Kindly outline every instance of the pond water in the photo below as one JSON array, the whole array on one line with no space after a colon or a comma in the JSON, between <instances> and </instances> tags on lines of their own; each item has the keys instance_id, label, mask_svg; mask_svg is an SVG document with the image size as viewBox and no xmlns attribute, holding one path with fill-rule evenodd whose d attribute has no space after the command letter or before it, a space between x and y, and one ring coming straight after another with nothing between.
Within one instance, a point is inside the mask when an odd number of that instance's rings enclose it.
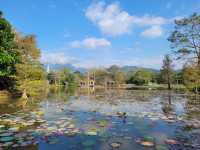
<instances>
[{"instance_id":1,"label":"pond water","mask_svg":"<svg viewBox=\"0 0 200 150\"><path fill-rule=\"evenodd\" d=\"M163 91L141 91L121 90L81 91L77 90L75 93L71 94L63 91L54 93L50 91L47 96L39 101L29 100L26 105L19 105L24 102L18 102L12 100L0 104L0 149L45 150L121 150L191 150L200 150L200 101L194 97L178 93Z\"/></svg>"}]
</instances>

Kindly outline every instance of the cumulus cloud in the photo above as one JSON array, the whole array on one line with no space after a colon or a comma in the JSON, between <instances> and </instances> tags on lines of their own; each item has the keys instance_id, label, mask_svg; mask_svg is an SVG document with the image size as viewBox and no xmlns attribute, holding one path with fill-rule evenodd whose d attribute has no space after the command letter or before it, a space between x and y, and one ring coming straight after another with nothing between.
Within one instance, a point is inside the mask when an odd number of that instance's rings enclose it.
<instances>
[{"instance_id":1,"label":"cumulus cloud","mask_svg":"<svg viewBox=\"0 0 200 150\"><path fill-rule=\"evenodd\" d=\"M87 38L81 41L74 41L70 43L71 47L74 48L84 48L93 49L107 47L111 46L111 43L107 40L103 38L99 38L89 37L91 38Z\"/></svg>"},{"instance_id":2,"label":"cumulus cloud","mask_svg":"<svg viewBox=\"0 0 200 150\"><path fill-rule=\"evenodd\" d=\"M87 9L85 13L86 17L92 22L99 27L100 30L105 34L112 36L116 36L124 34L131 33L132 30L134 26L139 27L152 27L150 29L155 31L155 29L161 29L158 31L162 31L162 27L161 26L170 22L169 19L163 18L165 17L155 16L146 15L142 16L130 15L129 13L125 11L120 8L119 3L114 3L107 5L103 2L99 1L101 2L96 2L91 4ZM156 34L158 35L156 36L161 36L163 32L160 32Z\"/></svg>"},{"instance_id":3,"label":"cumulus cloud","mask_svg":"<svg viewBox=\"0 0 200 150\"><path fill-rule=\"evenodd\" d=\"M168 23L168 19L162 18L164 17L159 17L147 15L141 17L135 16L133 16L134 19L133 20L134 24L141 26L145 26L158 25L163 25L167 23Z\"/></svg>"},{"instance_id":4,"label":"cumulus cloud","mask_svg":"<svg viewBox=\"0 0 200 150\"><path fill-rule=\"evenodd\" d=\"M141 35L144 37L154 38L159 37L163 35L163 29L159 26L153 26L149 28L142 32Z\"/></svg>"},{"instance_id":5,"label":"cumulus cloud","mask_svg":"<svg viewBox=\"0 0 200 150\"><path fill-rule=\"evenodd\" d=\"M125 33L129 33L131 30L133 23L133 17L130 15L125 11L121 10L118 3L114 3L106 6L107 5L103 2L97 2L99 3L94 3L90 5L87 9L85 14L87 18L98 26L103 33L114 36L119 35L121 35Z\"/></svg>"},{"instance_id":6,"label":"cumulus cloud","mask_svg":"<svg viewBox=\"0 0 200 150\"><path fill-rule=\"evenodd\" d=\"M76 59L72 57L68 56L63 53L43 53L41 59L41 63L46 64L65 64L72 63L76 62Z\"/></svg>"}]
</instances>

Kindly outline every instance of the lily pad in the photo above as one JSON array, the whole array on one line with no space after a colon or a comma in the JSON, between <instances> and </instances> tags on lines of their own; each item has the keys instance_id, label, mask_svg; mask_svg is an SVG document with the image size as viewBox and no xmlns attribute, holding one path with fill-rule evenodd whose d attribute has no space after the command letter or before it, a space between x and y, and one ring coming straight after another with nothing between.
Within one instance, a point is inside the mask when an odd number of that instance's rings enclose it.
<instances>
[{"instance_id":1,"label":"lily pad","mask_svg":"<svg viewBox=\"0 0 200 150\"><path fill-rule=\"evenodd\" d=\"M92 136L96 136L97 134L97 132L95 131L87 131L86 134Z\"/></svg>"},{"instance_id":2,"label":"lily pad","mask_svg":"<svg viewBox=\"0 0 200 150\"><path fill-rule=\"evenodd\" d=\"M12 142L6 142L1 146L6 147L10 146L14 143Z\"/></svg>"},{"instance_id":3,"label":"lily pad","mask_svg":"<svg viewBox=\"0 0 200 150\"><path fill-rule=\"evenodd\" d=\"M86 135L94 136L97 135L97 129L96 128L92 128L85 132Z\"/></svg>"},{"instance_id":4,"label":"lily pad","mask_svg":"<svg viewBox=\"0 0 200 150\"><path fill-rule=\"evenodd\" d=\"M0 129L6 128L5 127L5 125L0 125Z\"/></svg>"},{"instance_id":5,"label":"lily pad","mask_svg":"<svg viewBox=\"0 0 200 150\"><path fill-rule=\"evenodd\" d=\"M173 139L169 139L165 140L166 143L171 145L175 145L179 144L179 142Z\"/></svg>"},{"instance_id":6,"label":"lily pad","mask_svg":"<svg viewBox=\"0 0 200 150\"><path fill-rule=\"evenodd\" d=\"M34 113L39 116L43 116L44 114L44 112L42 111L38 111Z\"/></svg>"},{"instance_id":7,"label":"lily pad","mask_svg":"<svg viewBox=\"0 0 200 150\"><path fill-rule=\"evenodd\" d=\"M0 138L1 143L2 142L6 142L14 140L14 137L8 136L9 137L4 137Z\"/></svg>"},{"instance_id":8,"label":"lily pad","mask_svg":"<svg viewBox=\"0 0 200 150\"><path fill-rule=\"evenodd\" d=\"M15 131L13 132L19 131L20 127L15 127L7 129L10 131Z\"/></svg>"},{"instance_id":9,"label":"lily pad","mask_svg":"<svg viewBox=\"0 0 200 150\"><path fill-rule=\"evenodd\" d=\"M162 145L157 145L156 148L156 150L168 150L168 148L166 146Z\"/></svg>"},{"instance_id":10,"label":"lily pad","mask_svg":"<svg viewBox=\"0 0 200 150\"><path fill-rule=\"evenodd\" d=\"M69 124L67 128L71 129L76 127L75 126L74 124L73 124Z\"/></svg>"},{"instance_id":11,"label":"lily pad","mask_svg":"<svg viewBox=\"0 0 200 150\"><path fill-rule=\"evenodd\" d=\"M145 138L144 136L144 141L147 141L152 142L156 139L155 138L150 136L146 136Z\"/></svg>"},{"instance_id":12,"label":"lily pad","mask_svg":"<svg viewBox=\"0 0 200 150\"><path fill-rule=\"evenodd\" d=\"M12 145L13 148L19 147L19 145L17 144Z\"/></svg>"},{"instance_id":13,"label":"lily pad","mask_svg":"<svg viewBox=\"0 0 200 150\"><path fill-rule=\"evenodd\" d=\"M97 121L97 123L100 127L104 127L108 125L106 124L108 124L106 120L100 120L102 121Z\"/></svg>"},{"instance_id":14,"label":"lily pad","mask_svg":"<svg viewBox=\"0 0 200 150\"><path fill-rule=\"evenodd\" d=\"M148 147L153 147L154 145L154 143L149 141L142 141L139 143L143 146Z\"/></svg>"},{"instance_id":15,"label":"lily pad","mask_svg":"<svg viewBox=\"0 0 200 150\"><path fill-rule=\"evenodd\" d=\"M84 141L82 144L82 145L87 147L92 146L96 144L96 141L92 140L86 140L88 141Z\"/></svg>"},{"instance_id":16,"label":"lily pad","mask_svg":"<svg viewBox=\"0 0 200 150\"><path fill-rule=\"evenodd\" d=\"M118 148L122 145L121 144L120 142L114 142L109 145L113 148Z\"/></svg>"},{"instance_id":17,"label":"lily pad","mask_svg":"<svg viewBox=\"0 0 200 150\"><path fill-rule=\"evenodd\" d=\"M0 137L5 137L13 135L13 133L11 132L8 132L0 134Z\"/></svg>"}]
</instances>

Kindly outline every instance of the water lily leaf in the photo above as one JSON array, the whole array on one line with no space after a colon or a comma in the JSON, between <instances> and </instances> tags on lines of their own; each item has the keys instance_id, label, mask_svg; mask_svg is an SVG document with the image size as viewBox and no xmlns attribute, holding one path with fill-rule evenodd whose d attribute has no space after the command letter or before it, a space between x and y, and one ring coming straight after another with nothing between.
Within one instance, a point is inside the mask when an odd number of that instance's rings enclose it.
<instances>
[{"instance_id":1,"label":"water lily leaf","mask_svg":"<svg viewBox=\"0 0 200 150\"><path fill-rule=\"evenodd\" d=\"M34 113L39 116L43 116L44 114L44 112L42 111L38 111Z\"/></svg>"},{"instance_id":2,"label":"water lily leaf","mask_svg":"<svg viewBox=\"0 0 200 150\"><path fill-rule=\"evenodd\" d=\"M13 132L19 131L20 127L14 127L7 129L10 131L15 131Z\"/></svg>"},{"instance_id":3,"label":"water lily leaf","mask_svg":"<svg viewBox=\"0 0 200 150\"><path fill-rule=\"evenodd\" d=\"M27 133L20 133L13 135L17 138L22 138L27 136Z\"/></svg>"},{"instance_id":4,"label":"water lily leaf","mask_svg":"<svg viewBox=\"0 0 200 150\"><path fill-rule=\"evenodd\" d=\"M71 129L76 127L75 126L74 124L73 124L69 124L67 128Z\"/></svg>"},{"instance_id":5,"label":"water lily leaf","mask_svg":"<svg viewBox=\"0 0 200 150\"><path fill-rule=\"evenodd\" d=\"M87 131L86 134L92 136L96 136L97 134L97 132L95 131Z\"/></svg>"},{"instance_id":6,"label":"water lily leaf","mask_svg":"<svg viewBox=\"0 0 200 150\"><path fill-rule=\"evenodd\" d=\"M99 120L101 121L97 121L97 123L100 127L104 127L107 126L108 122L105 120Z\"/></svg>"},{"instance_id":7,"label":"water lily leaf","mask_svg":"<svg viewBox=\"0 0 200 150\"><path fill-rule=\"evenodd\" d=\"M13 148L19 147L19 145L17 144L12 145Z\"/></svg>"},{"instance_id":8,"label":"water lily leaf","mask_svg":"<svg viewBox=\"0 0 200 150\"><path fill-rule=\"evenodd\" d=\"M84 141L82 144L82 145L87 147L92 146L96 144L96 141L92 140L86 140L88 141Z\"/></svg>"},{"instance_id":9,"label":"water lily leaf","mask_svg":"<svg viewBox=\"0 0 200 150\"><path fill-rule=\"evenodd\" d=\"M143 146L148 147L153 147L154 145L154 143L149 141L142 141L139 143Z\"/></svg>"},{"instance_id":10,"label":"water lily leaf","mask_svg":"<svg viewBox=\"0 0 200 150\"><path fill-rule=\"evenodd\" d=\"M122 145L121 144L120 142L114 142L109 145L113 148L118 148Z\"/></svg>"},{"instance_id":11,"label":"water lily leaf","mask_svg":"<svg viewBox=\"0 0 200 150\"><path fill-rule=\"evenodd\" d=\"M144 136L144 141L148 141L152 142L156 139L155 138L150 136L146 136L145 138Z\"/></svg>"},{"instance_id":12,"label":"water lily leaf","mask_svg":"<svg viewBox=\"0 0 200 150\"><path fill-rule=\"evenodd\" d=\"M10 146L14 143L12 142L6 142L1 146L6 147Z\"/></svg>"},{"instance_id":13,"label":"water lily leaf","mask_svg":"<svg viewBox=\"0 0 200 150\"><path fill-rule=\"evenodd\" d=\"M175 145L179 144L179 142L173 139L169 139L165 140L166 143L171 145Z\"/></svg>"},{"instance_id":14,"label":"water lily leaf","mask_svg":"<svg viewBox=\"0 0 200 150\"><path fill-rule=\"evenodd\" d=\"M0 129L6 128L5 127L5 125L0 125Z\"/></svg>"},{"instance_id":15,"label":"water lily leaf","mask_svg":"<svg viewBox=\"0 0 200 150\"><path fill-rule=\"evenodd\" d=\"M94 136L97 135L97 129L96 128L92 128L85 132L86 135Z\"/></svg>"},{"instance_id":16,"label":"water lily leaf","mask_svg":"<svg viewBox=\"0 0 200 150\"><path fill-rule=\"evenodd\" d=\"M168 150L168 148L166 146L162 145L157 145L156 148L156 150Z\"/></svg>"},{"instance_id":17,"label":"water lily leaf","mask_svg":"<svg viewBox=\"0 0 200 150\"><path fill-rule=\"evenodd\" d=\"M11 132L8 132L0 134L0 137L4 137L13 135L13 133Z\"/></svg>"},{"instance_id":18,"label":"water lily leaf","mask_svg":"<svg viewBox=\"0 0 200 150\"><path fill-rule=\"evenodd\" d=\"M2 142L6 142L14 140L14 137L8 136L9 137L4 137L0 138L1 143Z\"/></svg>"}]
</instances>

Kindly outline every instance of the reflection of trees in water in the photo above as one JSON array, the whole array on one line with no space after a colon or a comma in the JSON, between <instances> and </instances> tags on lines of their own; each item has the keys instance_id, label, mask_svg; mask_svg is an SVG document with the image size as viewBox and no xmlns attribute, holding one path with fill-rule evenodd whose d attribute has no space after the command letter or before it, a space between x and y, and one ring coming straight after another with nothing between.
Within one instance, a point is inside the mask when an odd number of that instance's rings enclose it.
<instances>
[{"instance_id":1,"label":"reflection of trees in water","mask_svg":"<svg viewBox=\"0 0 200 150\"><path fill-rule=\"evenodd\" d=\"M89 97L94 99L97 100L105 101L109 102L126 101L148 101L150 100L158 94L156 91L143 91L135 90L137 91L127 90L115 90L117 89L111 90L106 90L100 89L102 90L96 90L88 95ZM82 92L81 94L85 95L87 93Z\"/></svg>"},{"instance_id":2,"label":"reflection of trees in water","mask_svg":"<svg viewBox=\"0 0 200 150\"><path fill-rule=\"evenodd\" d=\"M185 110L188 117L191 118L198 118L196 117L200 118L200 95L188 95L187 97L187 101L185 106Z\"/></svg>"},{"instance_id":3,"label":"reflection of trees in water","mask_svg":"<svg viewBox=\"0 0 200 150\"><path fill-rule=\"evenodd\" d=\"M112 91L108 91L105 96L107 98L111 100L120 99L118 100L124 101L128 100L129 101L148 101L154 97L155 96L155 92L153 91L138 91L140 90L136 91L122 90L114 90Z\"/></svg>"},{"instance_id":4,"label":"reflection of trees in water","mask_svg":"<svg viewBox=\"0 0 200 150\"><path fill-rule=\"evenodd\" d=\"M0 113L2 114L9 113L13 113L18 111L27 110L33 110L39 108L39 102L37 101L35 101L27 99L14 99L10 100L6 103L0 105L0 111L1 109Z\"/></svg>"},{"instance_id":5,"label":"reflection of trees in water","mask_svg":"<svg viewBox=\"0 0 200 150\"><path fill-rule=\"evenodd\" d=\"M50 90L48 94L48 100L52 100L63 101L67 101L70 97L71 96L78 96L78 89L76 87L72 86L64 87L66 86L52 86L50 89Z\"/></svg>"},{"instance_id":6,"label":"reflection of trees in water","mask_svg":"<svg viewBox=\"0 0 200 150\"><path fill-rule=\"evenodd\" d=\"M169 90L166 96L165 94L163 98L164 100L165 101L161 102L162 106L162 110L165 115L167 116L171 115L175 113L175 108L173 104L172 105L172 100L173 96L172 98L172 92L170 91Z\"/></svg>"},{"instance_id":7,"label":"reflection of trees in water","mask_svg":"<svg viewBox=\"0 0 200 150\"><path fill-rule=\"evenodd\" d=\"M48 92L42 92L34 96L27 98L29 99L19 98L9 98L2 103L0 105L0 111L1 109L0 113L13 113L17 111L26 110L34 109L39 107L39 102L40 102L46 98Z\"/></svg>"}]
</instances>

